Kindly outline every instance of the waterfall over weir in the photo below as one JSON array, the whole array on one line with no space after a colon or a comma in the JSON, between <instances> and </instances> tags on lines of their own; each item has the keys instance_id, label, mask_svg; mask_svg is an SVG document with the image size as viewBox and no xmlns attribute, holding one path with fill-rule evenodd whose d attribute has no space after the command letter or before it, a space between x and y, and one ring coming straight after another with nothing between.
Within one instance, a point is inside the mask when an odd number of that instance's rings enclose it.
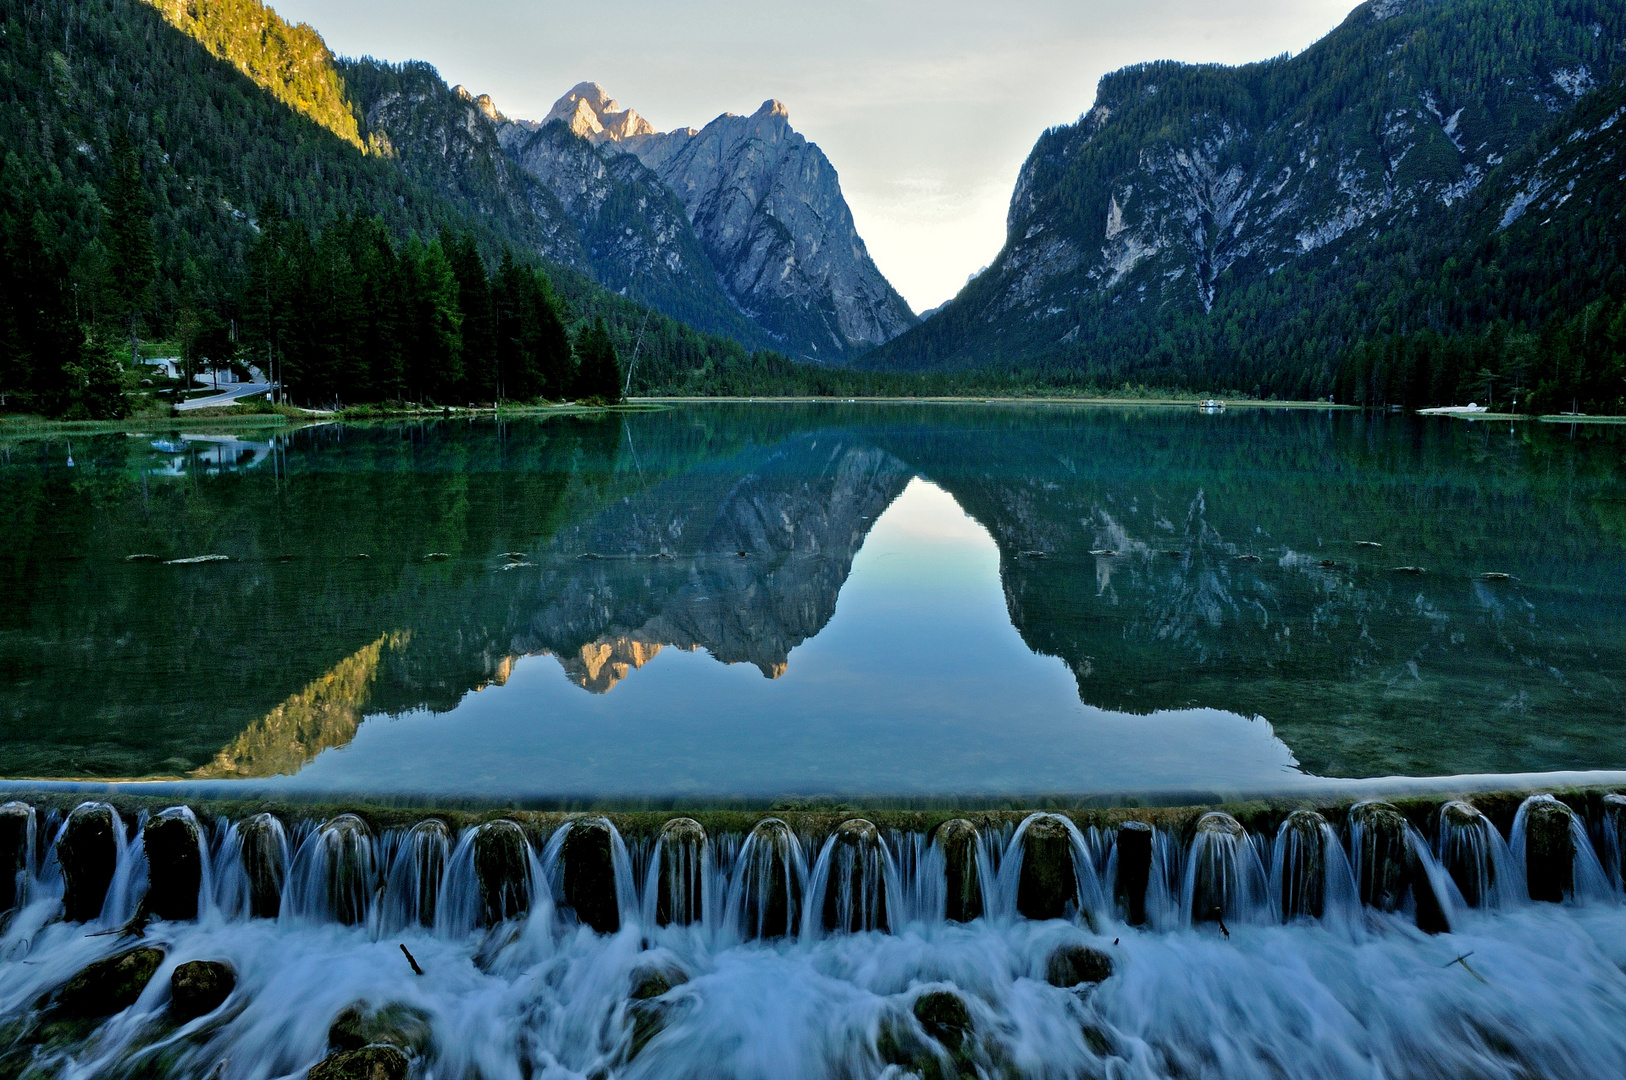
<instances>
[{"instance_id":1,"label":"waterfall over weir","mask_svg":"<svg viewBox=\"0 0 1626 1080\"><path fill-rule=\"evenodd\" d=\"M1548 795L1522 805L1505 841L1492 819L1464 801L1443 804L1420 827L1388 803L1357 804L1341 821L1304 809L1254 833L1229 814L1212 812L1177 830L1137 820L1082 828L1062 814L1034 814L1017 824L954 818L922 833L881 828L859 817L807 831L770 816L741 835L682 817L629 840L606 818L585 816L547 830L504 819L456 830L439 816L385 830L352 813L317 822L258 816L204 823L183 808L126 819L105 804L85 803L63 819L14 802L0 808L0 867L13 885L0 924L0 1076L163 1076L255 1080L298 1075L327 1058L321 1077L366 1061L373 1077L927 1077L1557 1077L1617 1075L1626 1055L1626 917L1619 852L1622 803L1603 800L1590 818Z\"/></svg>"}]
</instances>

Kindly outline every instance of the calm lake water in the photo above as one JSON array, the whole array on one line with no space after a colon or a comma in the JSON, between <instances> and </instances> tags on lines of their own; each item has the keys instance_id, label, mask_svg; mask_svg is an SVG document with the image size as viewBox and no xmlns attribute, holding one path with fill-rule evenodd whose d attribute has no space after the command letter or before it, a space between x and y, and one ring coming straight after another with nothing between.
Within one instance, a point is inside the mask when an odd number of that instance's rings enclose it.
<instances>
[{"instance_id":1,"label":"calm lake water","mask_svg":"<svg viewBox=\"0 0 1626 1080\"><path fill-rule=\"evenodd\" d=\"M0 553L0 776L13 779L150 780L286 794L611 805L848 800L1183 799L1337 786L1378 778L1626 769L1626 440L1615 431L1302 411L777 404L700 406L601 419L315 427L278 434L102 436L48 441L0 442L0 497L10 521Z\"/></svg>"}]
</instances>

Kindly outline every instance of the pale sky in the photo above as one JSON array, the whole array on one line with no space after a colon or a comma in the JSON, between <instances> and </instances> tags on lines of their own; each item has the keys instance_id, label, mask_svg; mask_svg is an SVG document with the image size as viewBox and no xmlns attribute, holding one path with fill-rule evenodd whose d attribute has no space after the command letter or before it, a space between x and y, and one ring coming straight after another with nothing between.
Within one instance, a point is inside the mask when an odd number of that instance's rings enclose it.
<instances>
[{"instance_id":1,"label":"pale sky","mask_svg":"<svg viewBox=\"0 0 1626 1080\"><path fill-rule=\"evenodd\" d=\"M768 97L785 102L792 126L820 146L835 166L861 235L879 268L917 311L941 304L996 255L1003 242L1005 215L1018 168L1045 127L1073 122L1090 107L1101 74L1146 60L1240 63L1303 49L1338 24L1355 5L1351 0L894 0L831 0L815 4L773 0L625 0L617 5L499 0L470 4L438 0L270 0L281 16L313 25L336 53L432 62L448 82L490 94L507 116L537 119L575 82L592 80L660 128L699 127L723 112L750 114Z\"/></svg>"}]
</instances>

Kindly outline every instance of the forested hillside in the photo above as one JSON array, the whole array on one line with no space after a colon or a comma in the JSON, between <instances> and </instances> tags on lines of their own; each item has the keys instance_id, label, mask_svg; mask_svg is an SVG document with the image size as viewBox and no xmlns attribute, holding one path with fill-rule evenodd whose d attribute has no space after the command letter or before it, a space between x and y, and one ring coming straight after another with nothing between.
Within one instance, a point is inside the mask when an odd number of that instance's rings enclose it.
<instances>
[{"instance_id":1,"label":"forested hillside","mask_svg":"<svg viewBox=\"0 0 1626 1080\"><path fill-rule=\"evenodd\" d=\"M990 364L1106 386L1129 382L1383 404L1423 405L1518 395L1526 407L1626 411L1621 335L1626 288L1621 159L1625 9L1589 0L1384 0L1360 6L1341 27L1300 55L1237 68L1159 63L1126 69L1102 80L1095 107L1076 124L1044 134L1023 169L1011 205L1007 243L996 262L926 324L864 358L865 367L928 371Z\"/></svg>"}]
</instances>

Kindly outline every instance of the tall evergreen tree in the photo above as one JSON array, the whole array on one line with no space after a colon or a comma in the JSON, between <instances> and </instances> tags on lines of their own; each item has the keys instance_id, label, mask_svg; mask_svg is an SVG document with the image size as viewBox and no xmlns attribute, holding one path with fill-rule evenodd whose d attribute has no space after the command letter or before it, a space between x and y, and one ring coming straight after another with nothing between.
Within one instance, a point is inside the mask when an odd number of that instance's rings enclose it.
<instances>
[{"instance_id":1,"label":"tall evergreen tree","mask_svg":"<svg viewBox=\"0 0 1626 1080\"><path fill-rule=\"evenodd\" d=\"M579 362L576 396L579 400L595 398L611 403L620 402L622 394L622 375L618 358L605 321L600 317L579 334L576 350Z\"/></svg>"},{"instance_id":2,"label":"tall evergreen tree","mask_svg":"<svg viewBox=\"0 0 1626 1080\"><path fill-rule=\"evenodd\" d=\"M105 224L112 282L116 294L113 314L122 327L134 335L137 321L150 303L155 267L152 209L142 174L139 153L123 130L114 135L112 169L103 200L106 210Z\"/></svg>"},{"instance_id":3,"label":"tall evergreen tree","mask_svg":"<svg viewBox=\"0 0 1626 1080\"><path fill-rule=\"evenodd\" d=\"M461 315L463 388L460 395L472 401L490 401L497 397L497 331L493 291L473 235L466 232L461 235L444 234L442 240L447 258L457 282L459 311Z\"/></svg>"},{"instance_id":4,"label":"tall evergreen tree","mask_svg":"<svg viewBox=\"0 0 1626 1080\"><path fill-rule=\"evenodd\" d=\"M450 403L463 380L461 361L462 342L457 280L438 240L426 246L413 237L402 251L403 305L405 309L403 352L406 383L410 394L423 402Z\"/></svg>"}]
</instances>

